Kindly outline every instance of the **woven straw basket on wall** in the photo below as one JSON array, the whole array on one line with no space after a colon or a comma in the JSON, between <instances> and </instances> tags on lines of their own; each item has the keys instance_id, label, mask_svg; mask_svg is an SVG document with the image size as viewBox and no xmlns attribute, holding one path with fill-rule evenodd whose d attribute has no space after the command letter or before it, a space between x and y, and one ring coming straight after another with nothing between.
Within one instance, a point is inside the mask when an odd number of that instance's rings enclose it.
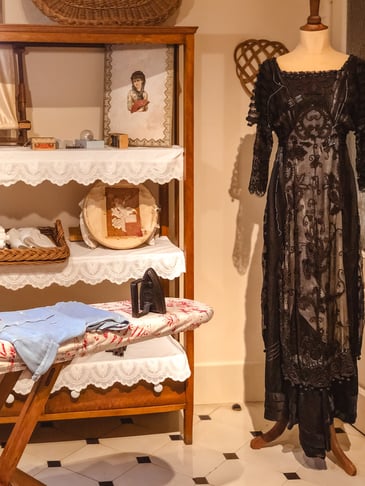
<instances>
[{"instance_id":1,"label":"woven straw basket on wall","mask_svg":"<svg viewBox=\"0 0 365 486\"><path fill-rule=\"evenodd\" d=\"M61 24L76 25L122 25L127 26L150 25L158 25L162 23L176 11L182 0L33 0L33 3L41 10L44 15Z\"/></svg>"}]
</instances>

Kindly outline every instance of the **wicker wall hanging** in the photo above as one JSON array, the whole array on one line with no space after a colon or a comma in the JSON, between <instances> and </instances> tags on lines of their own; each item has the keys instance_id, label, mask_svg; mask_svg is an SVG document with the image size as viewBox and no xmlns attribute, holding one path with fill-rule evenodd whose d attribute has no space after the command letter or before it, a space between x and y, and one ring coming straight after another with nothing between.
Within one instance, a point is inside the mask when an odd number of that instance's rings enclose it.
<instances>
[{"instance_id":1,"label":"wicker wall hanging","mask_svg":"<svg viewBox=\"0 0 365 486\"><path fill-rule=\"evenodd\" d=\"M158 25L162 23L176 11L182 0L33 0L33 3L41 10L44 15L61 24L78 25L122 25L126 26L149 25Z\"/></svg>"},{"instance_id":2,"label":"wicker wall hanging","mask_svg":"<svg viewBox=\"0 0 365 486\"><path fill-rule=\"evenodd\" d=\"M261 39L249 39L237 45L234 51L234 58L236 65L236 73L245 92L250 96L251 96L260 64L266 59L284 54L288 52L288 50L285 45L280 42Z\"/></svg>"}]
</instances>

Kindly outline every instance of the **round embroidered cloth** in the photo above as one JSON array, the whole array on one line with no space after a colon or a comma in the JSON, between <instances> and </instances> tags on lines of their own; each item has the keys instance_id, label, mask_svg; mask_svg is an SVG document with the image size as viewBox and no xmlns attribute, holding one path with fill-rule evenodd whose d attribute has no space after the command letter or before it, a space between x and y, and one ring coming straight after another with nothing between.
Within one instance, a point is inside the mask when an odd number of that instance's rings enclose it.
<instances>
[{"instance_id":1,"label":"round embroidered cloth","mask_svg":"<svg viewBox=\"0 0 365 486\"><path fill-rule=\"evenodd\" d=\"M158 208L151 192L142 184L135 186L124 181L111 186L99 182L94 185L84 199L83 212L83 218L91 237L101 244L108 248L119 249L125 249L136 248L151 239L154 235L158 226Z\"/></svg>"},{"instance_id":2,"label":"round embroidered cloth","mask_svg":"<svg viewBox=\"0 0 365 486\"><path fill-rule=\"evenodd\" d=\"M49 18L61 24L86 25L111 25L115 24L128 26L143 25L158 25L162 23L177 10L182 0L33 0L33 3Z\"/></svg>"}]
</instances>

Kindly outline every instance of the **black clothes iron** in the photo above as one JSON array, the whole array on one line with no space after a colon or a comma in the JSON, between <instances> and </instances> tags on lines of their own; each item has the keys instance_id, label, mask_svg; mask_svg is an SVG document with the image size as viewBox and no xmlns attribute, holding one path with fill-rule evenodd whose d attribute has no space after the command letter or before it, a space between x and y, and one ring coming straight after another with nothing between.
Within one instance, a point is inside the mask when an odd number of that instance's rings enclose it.
<instances>
[{"instance_id":1,"label":"black clothes iron","mask_svg":"<svg viewBox=\"0 0 365 486\"><path fill-rule=\"evenodd\" d=\"M145 272L142 278L131 282L130 288L131 292L132 316L138 318L150 312L165 314L166 312L166 307L163 289L160 280L158 276L153 268L148 268Z\"/></svg>"}]
</instances>

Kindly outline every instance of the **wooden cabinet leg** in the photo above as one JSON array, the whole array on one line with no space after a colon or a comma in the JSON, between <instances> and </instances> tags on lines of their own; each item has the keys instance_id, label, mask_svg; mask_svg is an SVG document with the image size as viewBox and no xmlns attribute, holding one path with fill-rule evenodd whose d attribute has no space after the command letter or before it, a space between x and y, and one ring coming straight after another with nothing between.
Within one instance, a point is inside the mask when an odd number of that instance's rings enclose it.
<instances>
[{"instance_id":1,"label":"wooden cabinet leg","mask_svg":"<svg viewBox=\"0 0 365 486\"><path fill-rule=\"evenodd\" d=\"M187 331L184 336L185 342L184 341L188 361L191 372L191 376L186 380L185 395L184 423L184 443L188 445L192 444L193 438L193 420L194 398L194 331Z\"/></svg>"},{"instance_id":2,"label":"wooden cabinet leg","mask_svg":"<svg viewBox=\"0 0 365 486\"><path fill-rule=\"evenodd\" d=\"M189 404L185 409L183 413L184 413L183 419L184 441L185 445L191 445L193 441L192 431L193 427L193 412L192 408Z\"/></svg>"},{"instance_id":3,"label":"wooden cabinet leg","mask_svg":"<svg viewBox=\"0 0 365 486\"><path fill-rule=\"evenodd\" d=\"M16 469L11 478L11 486L46 486L46 484L42 482L41 482L29 475L18 469Z\"/></svg>"}]
</instances>

